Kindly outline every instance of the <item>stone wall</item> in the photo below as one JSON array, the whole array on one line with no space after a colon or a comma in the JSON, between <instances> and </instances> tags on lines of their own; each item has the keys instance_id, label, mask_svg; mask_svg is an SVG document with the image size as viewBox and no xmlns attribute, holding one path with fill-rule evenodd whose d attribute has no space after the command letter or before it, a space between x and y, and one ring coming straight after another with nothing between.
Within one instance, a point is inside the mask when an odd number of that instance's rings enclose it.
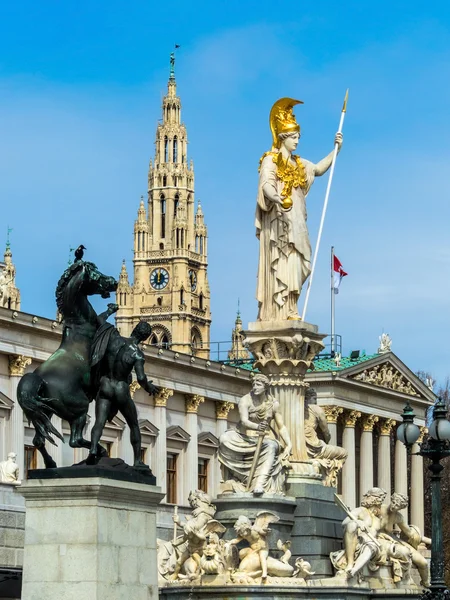
<instances>
[{"instance_id":1,"label":"stone wall","mask_svg":"<svg viewBox=\"0 0 450 600\"><path fill-rule=\"evenodd\" d=\"M14 486L0 483L0 598L3 600L11 600L20 598L21 578L21 573L23 565L24 532L25 524L25 511L24 500ZM18 574L18 579L14 578Z\"/></svg>"}]
</instances>

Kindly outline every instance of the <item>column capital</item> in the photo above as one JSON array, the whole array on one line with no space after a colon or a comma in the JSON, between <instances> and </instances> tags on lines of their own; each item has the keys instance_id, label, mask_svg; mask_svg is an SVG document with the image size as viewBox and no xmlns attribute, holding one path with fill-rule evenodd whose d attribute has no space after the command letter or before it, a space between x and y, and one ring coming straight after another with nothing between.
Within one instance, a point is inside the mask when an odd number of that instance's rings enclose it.
<instances>
[{"instance_id":1,"label":"column capital","mask_svg":"<svg viewBox=\"0 0 450 600\"><path fill-rule=\"evenodd\" d=\"M424 426L423 426L418 429L420 429L420 433L419 438L418 438L416 443L419 444L423 443L424 437L428 432L428 428Z\"/></svg>"},{"instance_id":2,"label":"column capital","mask_svg":"<svg viewBox=\"0 0 450 600\"><path fill-rule=\"evenodd\" d=\"M216 410L216 419L219 420L227 420L228 416L228 414L233 407L234 407L234 403L229 401L219 401L221 402L216 402L215 406Z\"/></svg>"},{"instance_id":3,"label":"column capital","mask_svg":"<svg viewBox=\"0 0 450 600\"><path fill-rule=\"evenodd\" d=\"M321 407L324 410L326 417L328 423L336 424L339 416L343 413L344 409L342 407L326 405Z\"/></svg>"},{"instance_id":4,"label":"column capital","mask_svg":"<svg viewBox=\"0 0 450 600\"><path fill-rule=\"evenodd\" d=\"M397 421L394 419L383 419L380 423L380 435L390 435L392 430L396 425Z\"/></svg>"},{"instance_id":5,"label":"column capital","mask_svg":"<svg viewBox=\"0 0 450 600\"><path fill-rule=\"evenodd\" d=\"M379 421L379 417L375 415L364 415L362 422L363 431L372 432L374 427L375 423Z\"/></svg>"},{"instance_id":6,"label":"column capital","mask_svg":"<svg viewBox=\"0 0 450 600\"><path fill-rule=\"evenodd\" d=\"M354 410L350 410L352 411L345 411L344 415L344 421L345 427L354 428L356 424L356 422L361 416L361 412Z\"/></svg>"},{"instance_id":7,"label":"column capital","mask_svg":"<svg viewBox=\"0 0 450 600\"><path fill-rule=\"evenodd\" d=\"M185 402L186 412L192 414L196 414L198 411L199 405L205 401L205 397L198 394L185 394Z\"/></svg>"},{"instance_id":8,"label":"column capital","mask_svg":"<svg viewBox=\"0 0 450 600\"><path fill-rule=\"evenodd\" d=\"M131 381L133 382L129 385L129 389L131 397L132 398L134 398L135 392L142 387L140 385L135 379L135 381Z\"/></svg>"},{"instance_id":9,"label":"column capital","mask_svg":"<svg viewBox=\"0 0 450 600\"><path fill-rule=\"evenodd\" d=\"M173 396L174 392L172 389L162 387L160 390L155 396L154 398L155 406L158 407L166 407L168 399L169 398Z\"/></svg>"},{"instance_id":10,"label":"column capital","mask_svg":"<svg viewBox=\"0 0 450 600\"><path fill-rule=\"evenodd\" d=\"M32 363L32 359L23 355L9 355L9 376L16 376L20 377L23 376L26 367Z\"/></svg>"}]
</instances>

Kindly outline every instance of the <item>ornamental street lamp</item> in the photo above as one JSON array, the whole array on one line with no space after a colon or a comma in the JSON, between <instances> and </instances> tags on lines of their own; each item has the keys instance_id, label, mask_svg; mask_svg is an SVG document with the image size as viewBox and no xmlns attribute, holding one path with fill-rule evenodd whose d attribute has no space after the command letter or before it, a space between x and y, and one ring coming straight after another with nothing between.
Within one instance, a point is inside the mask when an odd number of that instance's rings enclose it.
<instances>
[{"instance_id":1,"label":"ornamental street lamp","mask_svg":"<svg viewBox=\"0 0 450 600\"><path fill-rule=\"evenodd\" d=\"M447 407L441 397L433 408L433 421L429 429L429 435L420 446L420 450L416 453L430 460L428 467L431 472L432 524L431 573L431 581L430 588L424 592L422 598L428 600L450 600L450 592L445 584L444 573L445 562L444 558L442 520L441 487L441 473L444 468L440 461L450 455L450 423L447 419ZM420 433L419 427L413 423L415 415L411 406L408 402L402 415L403 423L397 428L397 437L406 447L409 454L412 447L418 440Z\"/></svg>"}]
</instances>

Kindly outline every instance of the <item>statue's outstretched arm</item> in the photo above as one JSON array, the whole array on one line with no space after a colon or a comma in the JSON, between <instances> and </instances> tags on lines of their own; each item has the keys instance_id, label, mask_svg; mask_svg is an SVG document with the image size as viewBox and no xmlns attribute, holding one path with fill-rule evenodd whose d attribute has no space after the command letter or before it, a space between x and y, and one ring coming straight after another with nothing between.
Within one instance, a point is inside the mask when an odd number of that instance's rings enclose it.
<instances>
[{"instance_id":1,"label":"statue's outstretched arm","mask_svg":"<svg viewBox=\"0 0 450 600\"><path fill-rule=\"evenodd\" d=\"M144 367L144 359L139 359L135 362L134 366L137 378L139 385L151 395L157 394L159 392L159 388L153 385L151 380L149 380L145 374Z\"/></svg>"},{"instance_id":2,"label":"statue's outstretched arm","mask_svg":"<svg viewBox=\"0 0 450 600\"><path fill-rule=\"evenodd\" d=\"M114 303L109 303L108 306L107 310L97 316L98 327L99 326L103 325L111 315L118 311L119 307L119 305Z\"/></svg>"},{"instance_id":3,"label":"statue's outstretched arm","mask_svg":"<svg viewBox=\"0 0 450 600\"><path fill-rule=\"evenodd\" d=\"M331 166L334 154L334 148L327 156L314 165L315 176L321 176L326 173ZM338 154L342 146L343 141L343 137L341 133L337 133L335 137L335 144L338 143Z\"/></svg>"}]
</instances>

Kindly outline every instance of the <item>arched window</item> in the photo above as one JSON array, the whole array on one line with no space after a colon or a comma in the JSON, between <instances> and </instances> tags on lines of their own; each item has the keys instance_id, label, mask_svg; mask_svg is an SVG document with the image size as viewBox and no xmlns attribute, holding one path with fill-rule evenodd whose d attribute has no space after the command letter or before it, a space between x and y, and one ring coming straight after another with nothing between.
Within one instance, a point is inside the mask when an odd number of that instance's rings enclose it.
<instances>
[{"instance_id":1,"label":"arched window","mask_svg":"<svg viewBox=\"0 0 450 600\"><path fill-rule=\"evenodd\" d=\"M155 334L152 334L149 340L149 344L152 345L157 345L158 343L158 342L157 338Z\"/></svg>"},{"instance_id":2,"label":"arched window","mask_svg":"<svg viewBox=\"0 0 450 600\"><path fill-rule=\"evenodd\" d=\"M166 335L164 334L161 339L161 346L165 348L169 348L169 341Z\"/></svg>"},{"instance_id":3,"label":"arched window","mask_svg":"<svg viewBox=\"0 0 450 600\"><path fill-rule=\"evenodd\" d=\"M199 251L199 237L197 234L195 237L195 252L198 253Z\"/></svg>"},{"instance_id":4,"label":"arched window","mask_svg":"<svg viewBox=\"0 0 450 600\"><path fill-rule=\"evenodd\" d=\"M183 286L180 290L180 305L184 305L184 291Z\"/></svg>"},{"instance_id":5,"label":"arched window","mask_svg":"<svg viewBox=\"0 0 450 600\"><path fill-rule=\"evenodd\" d=\"M176 248L179 248L179 230L177 227L176 232Z\"/></svg>"},{"instance_id":6,"label":"arched window","mask_svg":"<svg viewBox=\"0 0 450 600\"><path fill-rule=\"evenodd\" d=\"M181 229L181 248L184 248L184 229Z\"/></svg>"},{"instance_id":7,"label":"arched window","mask_svg":"<svg viewBox=\"0 0 450 600\"><path fill-rule=\"evenodd\" d=\"M166 135L164 138L164 162L168 163L168 139Z\"/></svg>"},{"instance_id":8,"label":"arched window","mask_svg":"<svg viewBox=\"0 0 450 600\"><path fill-rule=\"evenodd\" d=\"M173 162L175 163L177 162L178 150L178 143L177 136L174 136L173 143Z\"/></svg>"},{"instance_id":9,"label":"arched window","mask_svg":"<svg viewBox=\"0 0 450 600\"><path fill-rule=\"evenodd\" d=\"M161 218L161 238L165 238L165 225L166 205L165 197L162 193L160 197Z\"/></svg>"},{"instance_id":10,"label":"arched window","mask_svg":"<svg viewBox=\"0 0 450 600\"><path fill-rule=\"evenodd\" d=\"M203 293L200 293L199 300L199 309L202 310L204 309L204 301Z\"/></svg>"},{"instance_id":11,"label":"arched window","mask_svg":"<svg viewBox=\"0 0 450 600\"><path fill-rule=\"evenodd\" d=\"M168 176L164 175L162 181L163 188L164 187L168 186L167 185L167 177Z\"/></svg>"},{"instance_id":12,"label":"arched window","mask_svg":"<svg viewBox=\"0 0 450 600\"><path fill-rule=\"evenodd\" d=\"M124 304L126 307L127 303L127 294L125 293L123 293Z\"/></svg>"},{"instance_id":13,"label":"arched window","mask_svg":"<svg viewBox=\"0 0 450 600\"><path fill-rule=\"evenodd\" d=\"M159 249L162 250L164 250L164 244L162 243L159 244Z\"/></svg>"},{"instance_id":14,"label":"arched window","mask_svg":"<svg viewBox=\"0 0 450 600\"><path fill-rule=\"evenodd\" d=\"M177 215L177 213L179 202L179 195L177 194L175 195L174 204L174 217L178 216Z\"/></svg>"},{"instance_id":15,"label":"arched window","mask_svg":"<svg viewBox=\"0 0 450 600\"><path fill-rule=\"evenodd\" d=\"M203 236L200 236L200 254L203 254L203 238L204 240Z\"/></svg>"},{"instance_id":16,"label":"arched window","mask_svg":"<svg viewBox=\"0 0 450 600\"><path fill-rule=\"evenodd\" d=\"M158 306L162 306L162 297L158 297L157 300L157 304Z\"/></svg>"}]
</instances>

